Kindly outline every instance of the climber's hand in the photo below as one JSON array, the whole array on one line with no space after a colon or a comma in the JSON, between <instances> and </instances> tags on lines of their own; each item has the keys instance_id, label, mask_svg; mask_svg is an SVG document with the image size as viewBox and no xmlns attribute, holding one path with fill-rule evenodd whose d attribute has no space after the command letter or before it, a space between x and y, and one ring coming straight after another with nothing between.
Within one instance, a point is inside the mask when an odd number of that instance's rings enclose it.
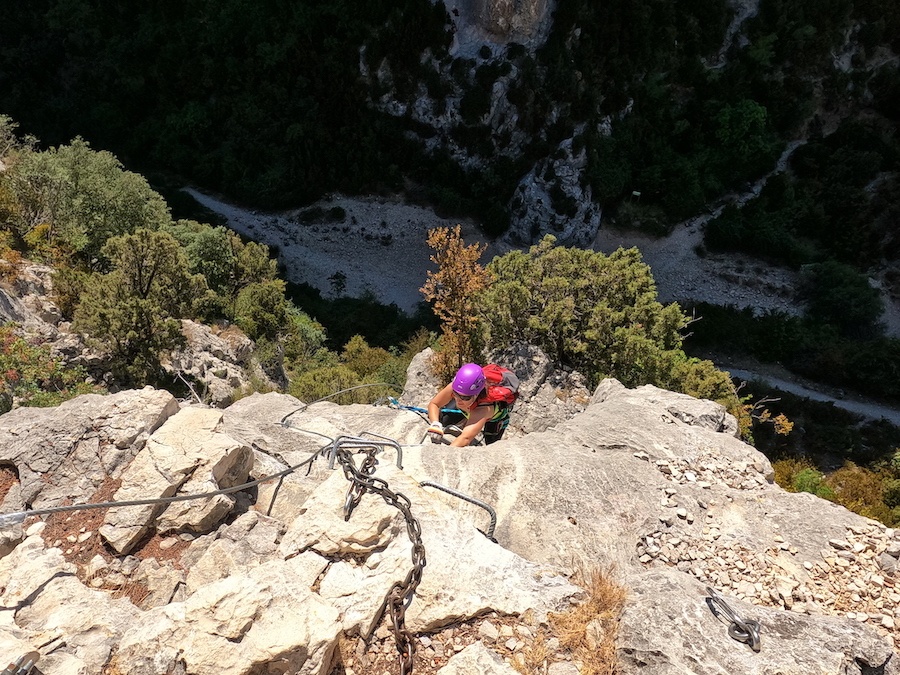
<instances>
[{"instance_id":1,"label":"climber's hand","mask_svg":"<svg viewBox=\"0 0 900 675\"><path fill-rule=\"evenodd\" d=\"M427 433L433 443L442 443L443 439L444 429L442 423L435 421L437 422L432 422L427 430Z\"/></svg>"}]
</instances>

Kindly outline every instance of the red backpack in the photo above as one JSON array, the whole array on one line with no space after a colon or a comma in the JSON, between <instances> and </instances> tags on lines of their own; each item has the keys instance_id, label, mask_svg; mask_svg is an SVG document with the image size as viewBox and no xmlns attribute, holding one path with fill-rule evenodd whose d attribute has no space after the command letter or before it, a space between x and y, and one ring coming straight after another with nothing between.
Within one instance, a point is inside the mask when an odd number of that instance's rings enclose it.
<instances>
[{"instance_id":1,"label":"red backpack","mask_svg":"<svg viewBox=\"0 0 900 675\"><path fill-rule=\"evenodd\" d=\"M481 401L490 403L497 402L503 402L510 406L514 404L518 397L518 389L520 385L520 381L513 371L496 364L489 364L482 367L486 382L486 395Z\"/></svg>"}]
</instances>

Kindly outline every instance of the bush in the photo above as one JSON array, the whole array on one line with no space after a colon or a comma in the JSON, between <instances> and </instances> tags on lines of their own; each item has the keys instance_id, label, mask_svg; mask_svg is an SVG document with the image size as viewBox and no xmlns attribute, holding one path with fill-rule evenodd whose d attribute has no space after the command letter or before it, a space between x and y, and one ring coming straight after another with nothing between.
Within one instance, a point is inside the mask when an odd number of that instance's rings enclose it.
<instances>
[{"instance_id":1,"label":"bush","mask_svg":"<svg viewBox=\"0 0 900 675\"><path fill-rule=\"evenodd\" d=\"M871 335L883 310L883 304L879 291L871 286L866 278L851 267L834 261L811 265L803 269L803 293L808 305L808 313L810 317L836 326L846 335Z\"/></svg>"},{"instance_id":2,"label":"bush","mask_svg":"<svg viewBox=\"0 0 900 675\"><path fill-rule=\"evenodd\" d=\"M884 501L884 489L882 476L871 470L858 466L851 462L847 462L843 467L830 475L826 480L827 486L834 490L836 502L861 515L878 520L890 526L895 524L891 510Z\"/></svg>"},{"instance_id":3,"label":"bush","mask_svg":"<svg viewBox=\"0 0 900 675\"><path fill-rule=\"evenodd\" d=\"M64 364L61 360L53 357L49 346L32 344L16 334L14 325L0 326L0 413L8 412L13 406L50 407L83 393L98 393L100 389L86 383L86 374L83 368Z\"/></svg>"},{"instance_id":4,"label":"bush","mask_svg":"<svg viewBox=\"0 0 900 675\"><path fill-rule=\"evenodd\" d=\"M133 232L139 229L156 230L172 221L165 202L140 175L124 170L120 162L110 153L92 150L87 142L77 138L68 146L62 146L43 152L27 151L13 167L15 178L11 183L19 208L14 226L18 234L34 248L39 248L43 243L76 253L84 262L92 264L104 260L101 250L109 238ZM47 226L43 232L37 232L40 226Z\"/></svg>"},{"instance_id":5,"label":"bush","mask_svg":"<svg viewBox=\"0 0 900 675\"><path fill-rule=\"evenodd\" d=\"M629 229L637 229L655 237L665 237L671 232L671 225L667 220L663 211L658 207L651 205L644 205L634 201L629 201L621 204L617 211L614 226Z\"/></svg>"},{"instance_id":6,"label":"bush","mask_svg":"<svg viewBox=\"0 0 900 675\"><path fill-rule=\"evenodd\" d=\"M289 304L285 297L285 284L281 279L270 281L251 283L239 292L235 306L235 320L239 327L252 339L257 340L263 338L272 340L276 338L288 322Z\"/></svg>"},{"instance_id":7,"label":"bush","mask_svg":"<svg viewBox=\"0 0 900 675\"><path fill-rule=\"evenodd\" d=\"M362 336L356 335L345 346L341 358L345 365L356 373L362 378L370 377L379 371L393 357L386 349L370 347Z\"/></svg>"},{"instance_id":8,"label":"bush","mask_svg":"<svg viewBox=\"0 0 900 675\"><path fill-rule=\"evenodd\" d=\"M893 509L900 507L900 479L893 478L886 481L883 486L883 502L889 507Z\"/></svg>"},{"instance_id":9,"label":"bush","mask_svg":"<svg viewBox=\"0 0 900 675\"><path fill-rule=\"evenodd\" d=\"M361 384L361 380L357 374L345 365L319 368L305 372L291 382L288 390L289 394L307 403L331 396L337 392L354 387ZM359 389L338 395L327 399L333 402L341 404L362 403L371 402L370 393L365 389Z\"/></svg>"},{"instance_id":10,"label":"bush","mask_svg":"<svg viewBox=\"0 0 900 675\"><path fill-rule=\"evenodd\" d=\"M650 384L721 402L736 417L742 416L742 408L727 374L717 369L711 362L689 357L681 350L681 330L689 321L676 304L665 306L658 302L655 285L648 266L642 263L638 249L619 250L608 256L598 252L556 246L554 237L548 236L527 252L513 251L494 259L487 267L494 279L486 291L477 297L477 309L485 331L484 343L496 348L503 348L518 340L538 346L554 361L575 367L587 376L592 387L604 377L614 377L629 387Z\"/></svg>"},{"instance_id":11,"label":"bush","mask_svg":"<svg viewBox=\"0 0 900 675\"><path fill-rule=\"evenodd\" d=\"M817 496L833 501L835 498L835 492L823 482L824 476L819 472L812 468L806 468L797 473L793 479L793 492L808 492Z\"/></svg>"}]
</instances>

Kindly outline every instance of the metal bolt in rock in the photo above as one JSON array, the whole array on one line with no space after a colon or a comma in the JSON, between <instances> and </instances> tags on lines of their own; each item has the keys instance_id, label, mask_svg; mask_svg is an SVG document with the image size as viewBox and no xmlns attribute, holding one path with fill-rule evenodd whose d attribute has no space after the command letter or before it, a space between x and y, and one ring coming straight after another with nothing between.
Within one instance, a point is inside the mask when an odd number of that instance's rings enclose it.
<instances>
[{"instance_id":1,"label":"metal bolt in rock","mask_svg":"<svg viewBox=\"0 0 900 675\"><path fill-rule=\"evenodd\" d=\"M759 652L761 648L760 625L757 621L744 619L732 609L716 591L710 587L705 588L710 597L707 601L716 616L722 615L730 622L728 633L731 638L749 644L753 652Z\"/></svg>"}]
</instances>

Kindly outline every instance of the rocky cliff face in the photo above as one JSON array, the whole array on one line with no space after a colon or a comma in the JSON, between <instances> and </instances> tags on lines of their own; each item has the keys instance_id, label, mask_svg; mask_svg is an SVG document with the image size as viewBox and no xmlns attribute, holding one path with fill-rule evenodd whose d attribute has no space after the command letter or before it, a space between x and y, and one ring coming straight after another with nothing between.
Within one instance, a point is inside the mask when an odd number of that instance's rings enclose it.
<instances>
[{"instance_id":1,"label":"rocky cliff face","mask_svg":"<svg viewBox=\"0 0 900 675\"><path fill-rule=\"evenodd\" d=\"M895 573L900 542L894 531L808 494L788 494L773 484L767 459L734 437L735 421L715 404L645 386L632 391L609 379L582 402L577 375L547 372L538 354L521 347L516 366L525 382L509 438L489 447L457 448L422 443L425 424L415 412L387 407L304 403L280 394L253 395L222 410L178 403L167 393L148 389L75 399L55 409L18 409L0 417L4 513L78 503L208 494L219 488L235 490L189 501L59 513L3 527L0 563L0 651L9 660L37 649L42 673L213 674L396 672L408 628L415 673L506 673L516 666L560 675L581 673L581 658L554 634L553 615L582 601L586 593L572 582L575 567L616 568L615 576L628 590L615 647L624 674L898 674ZM735 613L760 624L760 651L729 636L729 623L706 589L712 587ZM406 395L419 405L434 381L414 362ZM413 591L409 605L387 601L396 588ZM399 654L390 622L402 605ZM602 637L596 624L588 631L595 642ZM274 478L245 488L248 479Z\"/></svg>"},{"instance_id":2,"label":"rocky cliff face","mask_svg":"<svg viewBox=\"0 0 900 675\"><path fill-rule=\"evenodd\" d=\"M514 39L523 37L527 39L534 36L538 31L548 12L551 4L546 0L475 0L474 14L478 25L487 32L499 38Z\"/></svg>"},{"instance_id":3,"label":"rocky cliff face","mask_svg":"<svg viewBox=\"0 0 900 675\"><path fill-rule=\"evenodd\" d=\"M448 93L439 99L433 98L422 84L412 100L398 95L389 63L385 61L372 72L361 58L361 75L381 93L370 105L387 114L414 121L419 129L429 128L429 133L417 135L427 151L447 152L464 170L488 171L499 158L520 161L528 144L538 139L548 142L547 128L568 117L568 111L559 106L552 109L539 130L527 133L519 123L520 111L509 95L519 76L520 60L509 56L507 46L514 43L531 54L544 44L550 31L555 3L549 0L476 0L472 3L452 0L446 4L453 27L454 40L449 53L456 59L441 61L426 53L422 58L439 76ZM602 211L592 200L592 193L585 176L586 152L584 148L573 150L573 139L585 130L581 128L561 141L553 141L554 152L540 160L523 176L510 201L510 226L503 238L504 245L516 247L531 244L550 232L563 244L586 247L592 243L600 226ZM496 69L498 74L490 86L488 108L476 121L463 114L463 101L468 91L485 88L478 74L481 69ZM491 151L475 150L460 142L457 130L470 125L486 128L485 141Z\"/></svg>"}]
</instances>

